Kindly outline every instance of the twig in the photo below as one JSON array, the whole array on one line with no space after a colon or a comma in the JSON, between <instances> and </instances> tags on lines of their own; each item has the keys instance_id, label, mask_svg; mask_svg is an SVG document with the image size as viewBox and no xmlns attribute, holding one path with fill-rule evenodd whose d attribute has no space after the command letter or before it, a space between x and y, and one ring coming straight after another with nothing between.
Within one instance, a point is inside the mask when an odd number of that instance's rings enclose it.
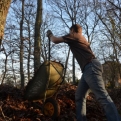
<instances>
[{"instance_id":1,"label":"twig","mask_svg":"<svg viewBox=\"0 0 121 121\"><path fill-rule=\"evenodd\" d=\"M4 102L0 101L0 111L4 119L4 121L12 121L12 119L4 115L2 108L3 103Z\"/></svg>"}]
</instances>

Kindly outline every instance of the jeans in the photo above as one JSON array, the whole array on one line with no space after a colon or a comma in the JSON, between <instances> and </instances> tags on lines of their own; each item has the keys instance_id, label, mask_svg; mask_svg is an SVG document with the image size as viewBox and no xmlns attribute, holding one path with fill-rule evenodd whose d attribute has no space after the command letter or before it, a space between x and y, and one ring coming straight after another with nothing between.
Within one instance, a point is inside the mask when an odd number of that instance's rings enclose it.
<instances>
[{"instance_id":1,"label":"jeans","mask_svg":"<svg viewBox=\"0 0 121 121\"><path fill-rule=\"evenodd\" d=\"M121 120L118 113L116 108L111 98L105 88L104 82L102 77L102 73L103 69L101 64L100 63L97 59L93 59L91 62L86 65L84 69L83 74L79 83L75 94L76 108L77 121L87 121L86 116L86 96L87 96L89 92L89 88L95 95L98 102L99 101L104 109L107 119L107 121L121 121Z\"/></svg>"}]
</instances>

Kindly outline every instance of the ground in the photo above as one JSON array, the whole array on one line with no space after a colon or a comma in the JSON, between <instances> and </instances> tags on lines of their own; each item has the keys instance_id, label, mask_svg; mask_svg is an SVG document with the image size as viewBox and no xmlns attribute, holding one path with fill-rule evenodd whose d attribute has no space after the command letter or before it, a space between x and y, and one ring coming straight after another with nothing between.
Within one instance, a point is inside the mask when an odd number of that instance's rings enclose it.
<instances>
[{"instance_id":1,"label":"ground","mask_svg":"<svg viewBox=\"0 0 121 121\"><path fill-rule=\"evenodd\" d=\"M0 86L0 121L76 121L75 118L75 100L74 98L76 87L75 85L65 84L60 89L57 96L57 102L59 103L60 109L60 114L58 118L54 120L49 117L45 116L44 115L42 111L43 103L41 100L35 101L37 102L29 101L23 99L24 91L11 86L3 85ZM87 97L87 115L88 121L106 121L105 115L103 110L99 103L96 101L94 96L93 93L89 93L91 94ZM121 114L121 89L114 89L112 90L108 90L108 91L116 106L120 114Z\"/></svg>"}]
</instances>

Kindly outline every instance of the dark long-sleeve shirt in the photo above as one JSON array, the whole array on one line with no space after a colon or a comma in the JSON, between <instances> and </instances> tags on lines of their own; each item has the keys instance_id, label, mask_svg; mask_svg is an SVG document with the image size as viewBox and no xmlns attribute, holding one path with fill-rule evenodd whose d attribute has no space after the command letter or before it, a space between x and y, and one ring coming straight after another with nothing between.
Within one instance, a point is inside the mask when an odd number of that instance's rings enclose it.
<instances>
[{"instance_id":1,"label":"dark long-sleeve shirt","mask_svg":"<svg viewBox=\"0 0 121 121\"><path fill-rule=\"evenodd\" d=\"M92 51L90 47L90 45L87 41L84 36L77 34L76 36L72 36L69 34L64 36L63 35L64 42L68 44L69 45L72 52L74 56L79 64L82 71L83 72L85 65L91 61L91 60L95 58L95 56Z\"/></svg>"}]
</instances>

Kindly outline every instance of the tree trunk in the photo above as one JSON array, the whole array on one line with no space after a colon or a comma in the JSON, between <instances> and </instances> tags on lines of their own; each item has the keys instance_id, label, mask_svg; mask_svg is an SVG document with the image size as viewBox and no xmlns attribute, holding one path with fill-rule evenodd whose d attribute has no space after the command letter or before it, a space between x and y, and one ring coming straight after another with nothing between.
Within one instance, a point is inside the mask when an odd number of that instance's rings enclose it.
<instances>
[{"instance_id":1,"label":"tree trunk","mask_svg":"<svg viewBox=\"0 0 121 121\"><path fill-rule=\"evenodd\" d=\"M37 0L37 12L36 16L35 29L35 35L34 50L34 71L36 72L40 65L40 55L41 41L40 33L40 29L42 22L42 0Z\"/></svg>"},{"instance_id":2,"label":"tree trunk","mask_svg":"<svg viewBox=\"0 0 121 121\"><path fill-rule=\"evenodd\" d=\"M0 46L1 44L4 33L4 29L7 15L8 11L11 1L12 0L0 0Z\"/></svg>"},{"instance_id":3,"label":"tree trunk","mask_svg":"<svg viewBox=\"0 0 121 121\"><path fill-rule=\"evenodd\" d=\"M2 85L6 76L7 68L8 56L8 55L5 50L4 45L3 48L5 56L5 63L4 61L5 65L3 75L2 79L1 80L1 85Z\"/></svg>"},{"instance_id":4,"label":"tree trunk","mask_svg":"<svg viewBox=\"0 0 121 121\"><path fill-rule=\"evenodd\" d=\"M73 83L75 84L76 83L75 80L75 60L74 55L72 60L73 68Z\"/></svg>"},{"instance_id":5,"label":"tree trunk","mask_svg":"<svg viewBox=\"0 0 121 121\"><path fill-rule=\"evenodd\" d=\"M20 23L20 71L21 83L21 87L23 90L24 86L24 77L23 64L23 27L24 13L24 0L22 0L22 17Z\"/></svg>"},{"instance_id":6,"label":"tree trunk","mask_svg":"<svg viewBox=\"0 0 121 121\"><path fill-rule=\"evenodd\" d=\"M30 25L28 21L27 20L28 28L28 40L29 38L28 42L29 40L29 44L28 57L27 67L28 73L28 80L30 80L30 60L31 50L31 46L30 35L31 37L30 33L31 29L30 31Z\"/></svg>"}]
</instances>

